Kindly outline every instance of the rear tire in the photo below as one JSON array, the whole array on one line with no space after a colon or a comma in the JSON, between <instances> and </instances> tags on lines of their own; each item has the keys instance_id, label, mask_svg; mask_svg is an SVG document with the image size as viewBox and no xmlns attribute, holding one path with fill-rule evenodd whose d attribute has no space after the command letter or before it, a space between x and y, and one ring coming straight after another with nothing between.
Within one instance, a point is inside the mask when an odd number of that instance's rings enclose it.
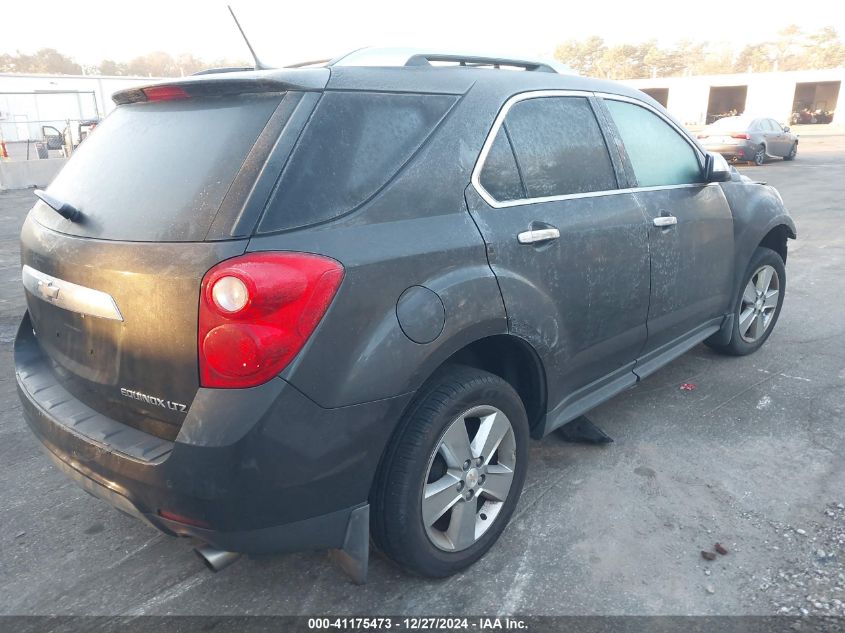
<instances>
[{"instance_id":1,"label":"rear tire","mask_svg":"<svg viewBox=\"0 0 845 633\"><path fill-rule=\"evenodd\" d=\"M760 145L756 150L752 161L755 165L760 166L764 165L766 158L766 149L764 145Z\"/></svg>"},{"instance_id":2,"label":"rear tire","mask_svg":"<svg viewBox=\"0 0 845 633\"><path fill-rule=\"evenodd\" d=\"M522 401L511 385L498 376L473 368L455 365L440 370L420 392L397 431L385 454L371 494L372 516L371 531L375 545L405 570L427 577L446 577L468 567L479 559L491 548L507 525L521 493L527 469L529 432L527 417Z\"/></svg>"},{"instance_id":3,"label":"rear tire","mask_svg":"<svg viewBox=\"0 0 845 633\"><path fill-rule=\"evenodd\" d=\"M715 344L708 339L705 343L713 349L721 353L739 356L753 353L763 345L774 329L782 307L786 285L786 278L784 262L778 253L768 248L758 247L755 251L747 268L734 305L733 312L734 316L731 337L727 344Z\"/></svg>"}]
</instances>

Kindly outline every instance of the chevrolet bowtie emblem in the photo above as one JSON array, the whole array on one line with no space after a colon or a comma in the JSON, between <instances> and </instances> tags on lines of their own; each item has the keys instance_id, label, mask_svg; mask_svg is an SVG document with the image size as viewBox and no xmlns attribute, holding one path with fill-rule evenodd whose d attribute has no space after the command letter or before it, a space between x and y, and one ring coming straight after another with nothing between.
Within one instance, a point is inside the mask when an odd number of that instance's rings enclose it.
<instances>
[{"instance_id":1,"label":"chevrolet bowtie emblem","mask_svg":"<svg viewBox=\"0 0 845 633\"><path fill-rule=\"evenodd\" d=\"M42 297L49 300L55 300L58 296L60 289L59 287L53 285L51 281L46 282L39 280L38 283L38 290Z\"/></svg>"}]
</instances>

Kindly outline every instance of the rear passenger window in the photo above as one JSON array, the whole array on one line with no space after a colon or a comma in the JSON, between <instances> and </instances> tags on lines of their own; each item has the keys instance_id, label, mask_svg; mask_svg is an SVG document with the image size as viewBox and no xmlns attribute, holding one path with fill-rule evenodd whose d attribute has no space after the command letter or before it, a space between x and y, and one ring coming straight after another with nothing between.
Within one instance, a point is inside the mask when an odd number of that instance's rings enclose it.
<instances>
[{"instance_id":1,"label":"rear passenger window","mask_svg":"<svg viewBox=\"0 0 845 633\"><path fill-rule=\"evenodd\" d=\"M498 132L487 156L479 180L481 185L496 201L507 201L526 198L522 185L511 145L503 126Z\"/></svg>"},{"instance_id":2,"label":"rear passenger window","mask_svg":"<svg viewBox=\"0 0 845 633\"><path fill-rule=\"evenodd\" d=\"M587 99L583 97L538 97L517 102L509 111L504 124L510 136L528 198L534 198L610 190L618 187L607 147L594 113Z\"/></svg>"},{"instance_id":3,"label":"rear passenger window","mask_svg":"<svg viewBox=\"0 0 845 633\"><path fill-rule=\"evenodd\" d=\"M323 95L290 158L259 228L259 233L310 225L331 219L352 211L366 202L388 183L422 145L456 101L455 96L359 92L328 92Z\"/></svg>"},{"instance_id":4,"label":"rear passenger window","mask_svg":"<svg viewBox=\"0 0 845 633\"><path fill-rule=\"evenodd\" d=\"M627 102L606 99L606 104L618 130L640 187L662 186L699 183L702 181L701 167L696 153L688 142L667 122L646 108Z\"/></svg>"}]
</instances>

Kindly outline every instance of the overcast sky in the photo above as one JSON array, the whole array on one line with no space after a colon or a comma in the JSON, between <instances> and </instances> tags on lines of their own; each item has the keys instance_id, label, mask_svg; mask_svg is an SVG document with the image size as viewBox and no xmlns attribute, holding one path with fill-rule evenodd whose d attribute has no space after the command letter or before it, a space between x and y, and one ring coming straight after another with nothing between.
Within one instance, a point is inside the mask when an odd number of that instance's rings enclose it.
<instances>
[{"instance_id":1,"label":"overcast sky","mask_svg":"<svg viewBox=\"0 0 845 633\"><path fill-rule=\"evenodd\" d=\"M845 36L845 4L841 0L742 2L719 0L660 2L653 0L554 1L526 0L442 1L438 0L388 1L383 0L338 2L331 0L280 1L230 0L255 48L265 62L275 65L331 56L367 45L417 46L502 53L513 56L550 56L560 41L596 34L613 43L641 41L654 38L667 45L684 38L728 43L733 49L774 36L779 29L792 22L808 30L830 25ZM7 0L0 10L0 52L31 52L44 47L56 48L83 64L95 64L108 57L120 62L158 49L174 54L187 52L204 59L249 57L223 2L186 0L102 1L41 1Z\"/></svg>"}]
</instances>

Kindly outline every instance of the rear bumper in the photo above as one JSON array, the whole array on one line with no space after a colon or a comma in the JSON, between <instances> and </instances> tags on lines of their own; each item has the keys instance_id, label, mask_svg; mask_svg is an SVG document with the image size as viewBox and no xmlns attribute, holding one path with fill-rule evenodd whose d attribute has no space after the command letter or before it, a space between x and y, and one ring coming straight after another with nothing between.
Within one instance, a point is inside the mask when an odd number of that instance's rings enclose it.
<instances>
[{"instance_id":1,"label":"rear bumper","mask_svg":"<svg viewBox=\"0 0 845 633\"><path fill-rule=\"evenodd\" d=\"M739 144L717 145L704 145L704 149L710 152L720 154L728 160L745 160L750 161L754 159L755 150L750 144L744 143Z\"/></svg>"},{"instance_id":2,"label":"rear bumper","mask_svg":"<svg viewBox=\"0 0 845 633\"><path fill-rule=\"evenodd\" d=\"M168 442L96 413L63 389L49 358L43 353L25 315L15 342L15 359L18 390L27 424L62 471L93 495L171 535L192 536L223 550L254 553L265 553L342 547L351 511L366 504L372 480L383 448L411 395L337 409L323 409L280 378L253 389L227 390L199 390L176 441ZM191 523L166 519L158 513L162 510L189 518Z\"/></svg>"}]
</instances>

